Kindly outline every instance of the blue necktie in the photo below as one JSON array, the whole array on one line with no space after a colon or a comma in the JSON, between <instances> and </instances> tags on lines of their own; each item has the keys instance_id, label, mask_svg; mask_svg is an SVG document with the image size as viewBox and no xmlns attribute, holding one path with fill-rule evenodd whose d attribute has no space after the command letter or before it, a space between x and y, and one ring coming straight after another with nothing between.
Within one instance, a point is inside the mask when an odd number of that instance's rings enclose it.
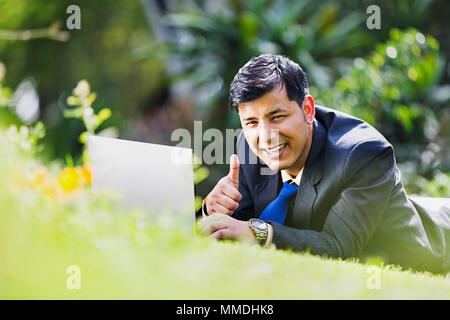
<instances>
[{"instance_id":1,"label":"blue necktie","mask_svg":"<svg viewBox=\"0 0 450 320\"><path fill-rule=\"evenodd\" d=\"M289 202L298 190L298 186L294 184L290 184L288 181L284 182L278 197L274 200L266 207L262 213L259 218L264 221L270 221L278 223L283 224L286 217L289 205Z\"/></svg>"}]
</instances>

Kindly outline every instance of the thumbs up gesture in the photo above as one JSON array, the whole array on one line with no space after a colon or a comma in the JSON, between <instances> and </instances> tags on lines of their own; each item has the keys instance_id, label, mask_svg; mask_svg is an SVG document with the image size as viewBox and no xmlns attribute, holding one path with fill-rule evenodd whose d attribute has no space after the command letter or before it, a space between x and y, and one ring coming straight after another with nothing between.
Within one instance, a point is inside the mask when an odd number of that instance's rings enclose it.
<instances>
[{"instance_id":1,"label":"thumbs up gesture","mask_svg":"<svg viewBox=\"0 0 450 320\"><path fill-rule=\"evenodd\" d=\"M238 189L239 185L239 168L240 164L239 163L239 159L237 155L236 154L232 154L230 158L230 168L228 176L227 176L231 181L236 189Z\"/></svg>"},{"instance_id":2,"label":"thumbs up gesture","mask_svg":"<svg viewBox=\"0 0 450 320\"><path fill-rule=\"evenodd\" d=\"M214 213L221 213L229 215L232 215L239 206L239 202L242 198L242 196L238 190L239 184L239 159L237 155L233 154L230 158L230 170L227 176L223 177L216 185L207 197L206 204L207 214L210 215Z\"/></svg>"}]
</instances>

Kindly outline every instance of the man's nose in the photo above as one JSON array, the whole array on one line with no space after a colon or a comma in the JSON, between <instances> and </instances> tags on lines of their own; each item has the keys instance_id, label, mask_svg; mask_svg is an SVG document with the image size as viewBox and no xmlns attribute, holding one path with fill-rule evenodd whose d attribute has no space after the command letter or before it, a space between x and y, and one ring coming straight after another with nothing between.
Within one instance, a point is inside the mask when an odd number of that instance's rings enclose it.
<instances>
[{"instance_id":1,"label":"man's nose","mask_svg":"<svg viewBox=\"0 0 450 320\"><path fill-rule=\"evenodd\" d=\"M279 130L268 125L263 123L261 123L259 131L259 137L260 147L264 148L270 146L274 146L278 144L279 142Z\"/></svg>"}]
</instances>

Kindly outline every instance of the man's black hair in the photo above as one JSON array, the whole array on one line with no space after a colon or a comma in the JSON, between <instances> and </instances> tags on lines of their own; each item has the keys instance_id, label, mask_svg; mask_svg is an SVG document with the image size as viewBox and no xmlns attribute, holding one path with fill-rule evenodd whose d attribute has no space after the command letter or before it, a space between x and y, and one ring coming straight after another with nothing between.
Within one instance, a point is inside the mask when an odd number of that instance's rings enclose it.
<instances>
[{"instance_id":1,"label":"man's black hair","mask_svg":"<svg viewBox=\"0 0 450 320\"><path fill-rule=\"evenodd\" d=\"M289 100L295 100L301 108L305 96L309 93L307 80L305 74L300 66L288 58L280 55L267 54L263 54L253 58L242 67L236 75L231 84L230 93L230 100L231 108L237 111L240 103L248 102L259 98L265 94L281 85L285 85Z\"/></svg>"}]
</instances>

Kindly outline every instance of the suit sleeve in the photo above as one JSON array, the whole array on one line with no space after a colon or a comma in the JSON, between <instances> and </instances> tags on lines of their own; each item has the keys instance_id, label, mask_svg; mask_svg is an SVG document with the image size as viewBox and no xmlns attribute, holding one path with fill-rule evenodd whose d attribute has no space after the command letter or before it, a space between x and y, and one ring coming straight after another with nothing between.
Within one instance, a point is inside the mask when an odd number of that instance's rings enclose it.
<instances>
[{"instance_id":1,"label":"suit sleeve","mask_svg":"<svg viewBox=\"0 0 450 320\"><path fill-rule=\"evenodd\" d=\"M272 222L274 232L273 241L278 248L291 249L298 251L310 250L312 254L323 255L336 258L346 258L358 256L370 240L382 217L390 198L395 178L395 160L392 147L381 142L368 141L357 144L346 158L342 175L343 190L339 198L331 208L320 232L312 230L301 230Z\"/></svg>"}]
</instances>

